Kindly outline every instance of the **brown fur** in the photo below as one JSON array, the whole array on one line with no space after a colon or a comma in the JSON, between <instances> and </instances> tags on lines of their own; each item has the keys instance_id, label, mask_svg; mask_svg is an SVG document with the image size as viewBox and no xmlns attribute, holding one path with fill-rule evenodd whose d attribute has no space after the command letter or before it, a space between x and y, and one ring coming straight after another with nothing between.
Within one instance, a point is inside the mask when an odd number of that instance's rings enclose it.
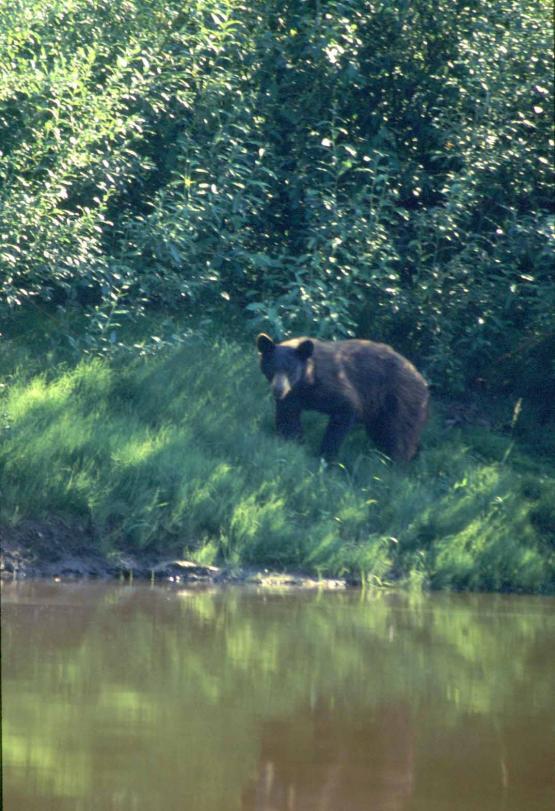
<instances>
[{"instance_id":1,"label":"brown fur","mask_svg":"<svg viewBox=\"0 0 555 811\"><path fill-rule=\"evenodd\" d=\"M421 433L428 414L428 388L422 376L410 362L387 345L364 340L324 341L302 337L275 344L262 358L263 370L268 377L268 357L275 357L274 366L279 367L282 357L297 357L298 347L307 341L313 345L312 354L301 361L300 378L285 399L276 404L278 425L283 435L300 435L300 411L305 410L316 410L330 415L330 424L323 443L322 452L336 451L353 421L361 421L365 426L368 434L385 453L397 460L410 460L416 453Z\"/></svg>"}]
</instances>

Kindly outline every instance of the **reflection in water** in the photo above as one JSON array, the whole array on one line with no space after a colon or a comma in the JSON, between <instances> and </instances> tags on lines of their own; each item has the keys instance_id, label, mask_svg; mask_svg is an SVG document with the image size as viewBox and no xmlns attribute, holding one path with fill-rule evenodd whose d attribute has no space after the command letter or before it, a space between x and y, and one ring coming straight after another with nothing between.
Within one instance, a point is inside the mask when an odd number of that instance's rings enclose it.
<instances>
[{"instance_id":1,"label":"reflection in water","mask_svg":"<svg viewBox=\"0 0 555 811\"><path fill-rule=\"evenodd\" d=\"M4 808L10 811L102 809L212 811L545 811L555 807L554 599L495 596L372 594L258 594L251 591L180 592L162 587L25 583L2 586L2 706Z\"/></svg>"},{"instance_id":2,"label":"reflection in water","mask_svg":"<svg viewBox=\"0 0 555 811\"><path fill-rule=\"evenodd\" d=\"M357 811L371 807L375 811L397 811L408 807L406 802L412 795L413 781L412 733L408 706L382 706L368 717L346 718L318 705L311 712L286 722L269 722L262 731L259 773L255 784L250 786L244 798L244 809L286 809L290 811L303 811L307 809Z\"/></svg>"}]
</instances>

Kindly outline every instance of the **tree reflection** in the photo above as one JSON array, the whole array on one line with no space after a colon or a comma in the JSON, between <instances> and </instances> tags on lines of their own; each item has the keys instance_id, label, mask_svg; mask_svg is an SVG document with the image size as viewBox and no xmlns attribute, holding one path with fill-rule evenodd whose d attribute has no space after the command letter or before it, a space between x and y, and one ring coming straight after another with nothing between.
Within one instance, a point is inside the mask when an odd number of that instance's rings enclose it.
<instances>
[{"instance_id":1,"label":"tree reflection","mask_svg":"<svg viewBox=\"0 0 555 811\"><path fill-rule=\"evenodd\" d=\"M3 586L2 667L4 799L10 810L88 808L181 811L396 811L469 811L477 808L476 798L507 811L542 809L555 804L551 768L555 754L550 726L555 720L552 681L555 632L555 601L545 598L374 593L283 594L242 591L191 592L145 587L48 585L43 583Z\"/></svg>"}]
</instances>

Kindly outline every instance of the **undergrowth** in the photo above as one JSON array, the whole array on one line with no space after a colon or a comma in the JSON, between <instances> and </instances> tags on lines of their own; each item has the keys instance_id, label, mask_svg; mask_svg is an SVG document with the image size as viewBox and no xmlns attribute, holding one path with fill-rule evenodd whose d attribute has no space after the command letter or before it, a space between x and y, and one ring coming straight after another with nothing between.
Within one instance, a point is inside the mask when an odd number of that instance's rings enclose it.
<instances>
[{"instance_id":1,"label":"undergrowth","mask_svg":"<svg viewBox=\"0 0 555 811\"><path fill-rule=\"evenodd\" d=\"M325 466L316 453L323 420L317 415L305 415L306 440L303 446L281 441L274 434L272 407L265 383L258 370L254 348L238 341L195 337L150 357L90 358L76 364L52 365L46 373L12 371L1 390L0 523L13 527L25 519L46 520L53 515L88 526L95 549L105 554L124 551L191 556L202 562L300 568L322 575L353 575L367 582L384 583L399 579L421 585L444 588L553 592L555 579L555 478L547 460L529 456L511 436L472 426L447 430L439 404L425 433L421 453L409 466L395 466L368 443L362 430L355 430L344 445L339 464Z\"/></svg>"}]
</instances>

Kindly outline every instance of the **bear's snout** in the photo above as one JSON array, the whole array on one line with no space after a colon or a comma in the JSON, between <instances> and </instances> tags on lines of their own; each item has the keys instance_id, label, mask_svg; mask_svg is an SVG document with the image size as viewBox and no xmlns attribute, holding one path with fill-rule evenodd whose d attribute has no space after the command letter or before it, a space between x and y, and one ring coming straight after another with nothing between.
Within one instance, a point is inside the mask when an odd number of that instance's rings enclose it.
<instances>
[{"instance_id":1,"label":"bear's snout","mask_svg":"<svg viewBox=\"0 0 555 811\"><path fill-rule=\"evenodd\" d=\"M275 400L282 400L288 395L291 390L291 384L286 374L278 373L272 378L271 387L272 394Z\"/></svg>"}]
</instances>

